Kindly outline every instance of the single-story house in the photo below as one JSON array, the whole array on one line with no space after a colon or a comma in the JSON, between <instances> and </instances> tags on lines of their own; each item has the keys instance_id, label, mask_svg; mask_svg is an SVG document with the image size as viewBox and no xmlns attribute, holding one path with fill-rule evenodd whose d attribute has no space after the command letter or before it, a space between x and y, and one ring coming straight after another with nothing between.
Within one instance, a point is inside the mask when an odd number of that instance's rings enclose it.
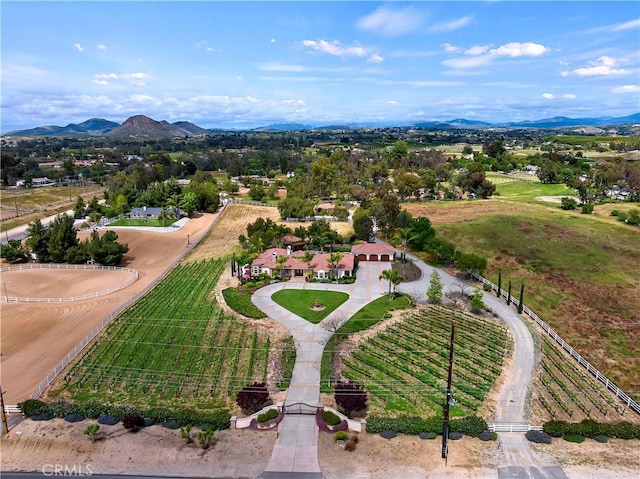
<instances>
[{"instance_id":1,"label":"single-story house","mask_svg":"<svg viewBox=\"0 0 640 479\"><path fill-rule=\"evenodd\" d=\"M303 239L293 235L286 235L281 238L282 245L286 248L290 247L292 251L302 250L307 244Z\"/></svg>"},{"instance_id":2,"label":"single-story house","mask_svg":"<svg viewBox=\"0 0 640 479\"><path fill-rule=\"evenodd\" d=\"M394 248L388 245L379 243L364 243L352 246L351 253L360 261L383 261L387 262L394 261L395 257L395 252Z\"/></svg>"},{"instance_id":3,"label":"single-story house","mask_svg":"<svg viewBox=\"0 0 640 479\"><path fill-rule=\"evenodd\" d=\"M141 207L133 207L126 215L127 217L132 218L143 218L141 219L157 218L163 209L164 208L159 207L150 207L145 206ZM173 215L175 212L173 208L165 208L165 209L169 214ZM177 210L178 216L182 216L186 213L180 209Z\"/></svg>"},{"instance_id":4,"label":"single-story house","mask_svg":"<svg viewBox=\"0 0 640 479\"><path fill-rule=\"evenodd\" d=\"M318 254L313 255L312 259L308 262L304 260L306 252L302 251L292 251L288 248L269 248L255 259L251 264L251 276L256 276L262 274L273 276L277 275L277 269L282 269L282 275L290 277L299 277L310 275L317 279L327 279L333 274L340 278L353 276L355 267L355 256L346 252L335 266L330 263L330 253ZM277 258L286 258L279 262Z\"/></svg>"}]
</instances>

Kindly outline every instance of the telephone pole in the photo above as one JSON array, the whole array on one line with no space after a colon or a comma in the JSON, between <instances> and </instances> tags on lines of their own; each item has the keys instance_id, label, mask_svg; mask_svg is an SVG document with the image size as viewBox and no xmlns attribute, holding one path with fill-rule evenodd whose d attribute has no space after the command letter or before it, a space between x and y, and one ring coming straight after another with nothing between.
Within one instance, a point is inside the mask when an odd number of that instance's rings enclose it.
<instances>
[{"instance_id":1,"label":"telephone pole","mask_svg":"<svg viewBox=\"0 0 640 479\"><path fill-rule=\"evenodd\" d=\"M1 436L8 434L9 430L6 414L5 406L4 402L3 393L1 386L0 387L0 403L2 427L2 432L0 435ZM2 353L0 353L1 357Z\"/></svg>"},{"instance_id":2,"label":"telephone pole","mask_svg":"<svg viewBox=\"0 0 640 479\"><path fill-rule=\"evenodd\" d=\"M453 368L454 348L455 326L455 315L452 315L451 334L450 342L448 375L446 401L444 407L443 436L442 434L442 458L445 459L445 466L448 456L448 442L450 415L450 406L454 404L455 402L452 396L452 374Z\"/></svg>"}]
</instances>

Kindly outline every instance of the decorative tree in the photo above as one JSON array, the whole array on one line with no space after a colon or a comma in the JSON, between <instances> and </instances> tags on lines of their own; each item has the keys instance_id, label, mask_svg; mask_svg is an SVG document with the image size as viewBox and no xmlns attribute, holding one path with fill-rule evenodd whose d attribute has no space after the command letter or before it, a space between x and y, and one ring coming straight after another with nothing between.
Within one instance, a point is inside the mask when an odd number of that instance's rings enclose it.
<instances>
[{"instance_id":1,"label":"decorative tree","mask_svg":"<svg viewBox=\"0 0 640 479\"><path fill-rule=\"evenodd\" d=\"M509 280L508 285L507 303L507 305L510 305L511 301L511 297L512 285L511 280Z\"/></svg>"},{"instance_id":2,"label":"decorative tree","mask_svg":"<svg viewBox=\"0 0 640 479\"><path fill-rule=\"evenodd\" d=\"M334 387L334 392L336 404L342 409L347 416L351 417L352 413L356 411L364 411L367 407L367 394L364 386L353 381L338 381Z\"/></svg>"},{"instance_id":3,"label":"decorative tree","mask_svg":"<svg viewBox=\"0 0 640 479\"><path fill-rule=\"evenodd\" d=\"M245 414L253 414L261 409L269 399L269 393L265 383L254 382L254 383L244 387L238 394L235 401Z\"/></svg>"},{"instance_id":4,"label":"decorative tree","mask_svg":"<svg viewBox=\"0 0 640 479\"><path fill-rule=\"evenodd\" d=\"M91 424L85 429L84 434L88 435L92 441L93 442L95 442L97 438L100 427L98 424Z\"/></svg>"},{"instance_id":5,"label":"decorative tree","mask_svg":"<svg viewBox=\"0 0 640 479\"><path fill-rule=\"evenodd\" d=\"M472 295L471 300L471 305L473 309L477 312L481 312L485 310L485 305L483 299L483 294L480 290L476 289Z\"/></svg>"},{"instance_id":6,"label":"decorative tree","mask_svg":"<svg viewBox=\"0 0 640 479\"><path fill-rule=\"evenodd\" d=\"M393 294L393 296L389 299L393 299L395 296L395 288L402 280L402 276L396 271L392 269L387 270L383 270L380 276L379 275L379 280L385 280L389 282L389 295ZM393 285L393 291L392 290Z\"/></svg>"},{"instance_id":7,"label":"decorative tree","mask_svg":"<svg viewBox=\"0 0 640 479\"><path fill-rule=\"evenodd\" d=\"M519 303L517 311L520 314L522 314L523 310L523 302L524 288L524 284L522 284L521 287L519 301Z\"/></svg>"},{"instance_id":8,"label":"decorative tree","mask_svg":"<svg viewBox=\"0 0 640 479\"><path fill-rule=\"evenodd\" d=\"M440 276L435 268L431 275L429 287L427 291L427 297L431 303L440 303L443 293L443 285Z\"/></svg>"},{"instance_id":9,"label":"decorative tree","mask_svg":"<svg viewBox=\"0 0 640 479\"><path fill-rule=\"evenodd\" d=\"M501 287L502 281L501 272L500 270L498 277L497 291L496 294L499 298L501 294Z\"/></svg>"}]
</instances>

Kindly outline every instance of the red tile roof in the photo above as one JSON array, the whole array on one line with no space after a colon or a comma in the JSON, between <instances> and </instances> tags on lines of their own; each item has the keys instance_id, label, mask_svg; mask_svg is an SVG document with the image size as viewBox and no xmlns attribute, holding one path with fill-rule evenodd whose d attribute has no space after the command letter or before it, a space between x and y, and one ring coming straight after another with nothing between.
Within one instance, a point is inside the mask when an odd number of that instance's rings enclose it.
<instances>
[{"instance_id":1,"label":"red tile roof","mask_svg":"<svg viewBox=\"0 0 640 479\"><path fill-rule=\"evenodd\" d=\"M379 243L363 243L356 245L352 246L352 253L356 255L361 254L384 254L393 255L394 251L394 248L388 245Z\"/></svg>"}]
</instances>

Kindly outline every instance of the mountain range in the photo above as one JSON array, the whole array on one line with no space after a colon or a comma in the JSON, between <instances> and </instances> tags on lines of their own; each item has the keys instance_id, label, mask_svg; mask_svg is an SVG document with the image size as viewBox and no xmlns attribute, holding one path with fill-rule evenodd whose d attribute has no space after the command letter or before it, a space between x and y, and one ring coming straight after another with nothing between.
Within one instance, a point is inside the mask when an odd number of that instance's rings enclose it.
<instances>
[{"instance_id":1,"label":"mountain range","mask_svg":"<svg viewBox=\"0 0 640 479\"><path fill-rule=\"evenodd\" d=\"M102 136L118 138L154 139L198 135L224 131L220 129L206 129L186 121L170 123L166 121L156 121L144 115L136 115L129 118L121 124L103 119L93 118L78 124L71 123L65 126L48 125L24 130L15 130L2 134L2 136L36 137L41 136ZM624 117L570 118L561 116L530 121L502 123L492 123L461 118L445 121L428 121L413 123L404 123L350 124L333 128L346 129L368 127L403 127L436 128L560 128L584 126L596 127L632 124L640 124L640 112ZM251 129L251 131L291 131L330 128L326 125L308 125L297 123L277 123Z\"/></svg>"}]
</instances>

